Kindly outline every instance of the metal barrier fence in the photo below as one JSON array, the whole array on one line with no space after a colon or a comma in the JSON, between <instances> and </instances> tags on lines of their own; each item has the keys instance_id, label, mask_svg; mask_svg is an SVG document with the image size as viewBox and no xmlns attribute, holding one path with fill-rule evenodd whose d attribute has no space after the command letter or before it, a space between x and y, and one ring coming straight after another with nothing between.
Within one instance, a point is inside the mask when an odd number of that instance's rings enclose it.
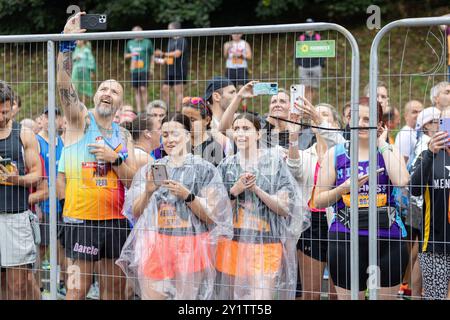
<instances>
[{"instance_id":1,"label":"metal barrier fence","mask_svg":"<svg viewBox=\"0 0 450 320\"><path fill-rule=\"evenodd\" d=\"M113 41L117 41L117 56L122 55L120 40L134 39L138 37L150 39L162 46L165 39L175 37L191 37L200 49L204 45L205 51L211 50L212 60L208 60L208 53L200 57L200 50L196 50L197 56L191 55L190 62L197 67L197 78L187 82L187 87L190 95L201 95L204 80L217 73L223 74L223 57L221 48L214 47L218 37L223 43L223 37L233 34L246 34L247 39L253 39L253 51L259 53L259 61L255 58L251 62L254 74L251 78L267 81L275 80L287 87L297 81L297 71L293 63L293 58L289 58L287 48L293 48L298 33L308 30L336 32L328 35L328 39L334 39L338 40L341 35L346 42L344 46L335 46L338 54L344 50L343 56L344 67L331 59L329 65L334 66L334 70L328 70L328 63L326 75L323 79L329 85L318 88L319 101L333 102L336 106L350 102L351 110L351 127L358 128L359 72L359 50L356 40L349 31L339 25L328 23L311 23L309 24L297 24L247 27L218 28L152 31L120 32L114 32L79 34L0 36L0 43L9 44L46 43L48 118L49 141L55 141L57 133L55 122L57 101L56 94L56 64L55 45L60 41L78 40L97 41L97 46L105 48L109 44L112 49ZM358 259L358 218L357 214L358 200L357 194L358 186L358 130L351 130L351 188L351 247L351 299L358 299L359 278ZM49 146L49 196L50 202L49 227L50 233L49 244L57 244L57 197L56 182L57 178L56 165L56 147L52 142ZM51 299L57 299L58 257L56 245L50 245L50 293ZM285 56L281 56L278 52L274 63L272 64L270 48L266 51L264 40L265 34L269 34L268 42L272 41L270 35L277 34L277 50L284 50ZM126 69L124 65L110 67L123 77L126 94L132 96L128 90L132 90L125 80ZM347 43L351 46L351 60L350 77L347 76ZM205 68L205 75L199 76L201 59L204 59L206 65L212 64L211 69ZM102 80L116 76L112 71L104 73L107 68L103 68L102 77L97 77ZM108 66L108 58L98 56L99 60L103 60L103 66ZM347 98L347 82L350 78L350 99ZM156 88L159 80L153 79L149 81ZM260 99L260 111L264 111L263 104L267 101ZM334 99L333 100L332 84L336 84ZM269 60L268 66L263 63L265 59ZM191 53L195 45L191 45ZM256 48L256 42L261 46ZM341 71L344 75L338 76ZM283 38L282 33L287 33ZM46 74L44 69L42 75Z\"/></svg>"},{"instance_id":2,"label":"metal barrier fence","mask_svg":"<svg viewBox=\"0 0 450 320\"><path fill-rule=\"evenodd\" d=\"M377 125L381 119L378 119L377 108L377 103L380 93L376 90L381 86L386 86L386 92L381 95L387 95L387 90L396 85L398 101L394 101L393 106L398 103L397 108L401 110L404 98L422 101L425 108L428 103L428 91L435 78L443 78L445 72L439 73L443 69L445 62L445 40L440 35L440 30L436 33L431 30L431 26L450 25L450 17L433 17L431 18L414 18L395 21L388 24L379 31L373 40L370 53L370 82L369 86L370 108L369 125L370 137L369 148L370 152L369 161L369 266L378 266L377 260L380 255L377 239L378 222L377 207L377 168L379 159L377 157ZM430 69L424 70L418 64L419 56L408 56L408 49L407 42L410 27L429 27L420 39L424 42L414 42L409 45L416 47L422 45L420 57L434 58L435 62ZM397 28L408 28L406 33L403 31L392 36L397 45L404 35L402 51L391 50L391 33ZM373 300L378 298L378 285L369 288L369 298ZM380 269L374 268L372 274L374 284L379 284L380 278ZM380 47L383 40L387 43L387 49L381 52ZM388 80L389 84L378 85L379 78ZM412 60L406 62L405 56ZM393 242L398 241L394 239L388 239ZM379 60L379 55L385 58ZM426 82L418 85L419 81ZM385 65L380 65L381 60ZM406 84L406 90L402 89ZM442 50L436 49L441 46ZM395 61L392 65L390 60Z\"/></svg>"}]
</instances>

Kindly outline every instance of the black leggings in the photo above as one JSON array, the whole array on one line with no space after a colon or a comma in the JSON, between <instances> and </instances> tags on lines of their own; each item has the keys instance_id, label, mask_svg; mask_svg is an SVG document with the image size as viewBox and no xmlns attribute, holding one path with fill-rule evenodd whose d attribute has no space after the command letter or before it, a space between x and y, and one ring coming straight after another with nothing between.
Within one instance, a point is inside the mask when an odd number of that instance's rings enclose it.
<instances>
[{"instance_id":1,"label":"black leggings","mask_svg":"<svg viewBox=\"0 0 450 320\"><path fill-rule=\"evenodd\" d=\"M380 287L392 287L400 284L407 266L409 255L405 243L399 239L394 238L390 239L386 238L378 238L378 265L380 272ZM329 266L330 274L335 285L341 288L350 290L351 286L350 259L351 255L350 248L350 233L329 232L329 246L328 250L329 256ZM367 236L359 236L359 291L364 291L367 287L368 274L369 268L369 249Z\"/></svg>"}]
</instances>

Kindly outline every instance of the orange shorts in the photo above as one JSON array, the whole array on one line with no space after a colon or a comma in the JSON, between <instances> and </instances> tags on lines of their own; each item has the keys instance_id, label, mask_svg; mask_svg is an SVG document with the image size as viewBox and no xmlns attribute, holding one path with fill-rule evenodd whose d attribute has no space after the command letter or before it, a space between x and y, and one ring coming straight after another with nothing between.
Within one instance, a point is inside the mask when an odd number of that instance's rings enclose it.
<instances>
[{"instance_id":1,"label":"orange shorts","mask_svg":"<svg viewBox=\"0 0 450 320\"><path fill-rule=\"evenodd\" d=\"M271 243L259 244L239 242L232 240L220 239L217 246L216 265L216 269L223 273L234 276L251 276L261 274L268 275L275 274L280 270L282 255L282 247L281 243Z\"/></svg>"},{"instance_id":2,"label":"orange shorts","mask_svg":"<svg viewBox=\"0 0 450 320\"><path fill-rule=\"evenodd\" d=\"M141 271L143 276L156 280L173 279L179 274L188 274L201 271L212 265L212 255L207 232L196 235L179 236L167 235L152 231L145 231L143 234L142 245L140 250L142 259L141 264Z\"/></svg>"}]
</instances>

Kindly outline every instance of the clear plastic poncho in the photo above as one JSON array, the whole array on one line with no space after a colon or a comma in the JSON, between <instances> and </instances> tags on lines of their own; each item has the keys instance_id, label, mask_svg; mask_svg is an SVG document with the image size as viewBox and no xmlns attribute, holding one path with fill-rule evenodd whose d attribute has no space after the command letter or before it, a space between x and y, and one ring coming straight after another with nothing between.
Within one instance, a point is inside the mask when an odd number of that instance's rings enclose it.
<instances>
[{"instance_id":1,"label":"clear plastic poncho","mask_svg":"<svg viewBox=\"0 0 450 320\"><path fill-rule=\"evenodd\" d=\"M199 219L191 210L184 201L178 198L163 187L159 187L152 195L146 208L135 224L122 250L121 255L116 264L120 266L134 286L135 292L143 299L182 299L193 300L212 299L216 275L214 264L216 245L219 238L232 238L232 219L230 202L219 172L213 165L197 156L188 153L182 167L172 167L168 166L169 156L155 162L166 165L168 178L182 183L186 187L199 199L213 223L208 224ZM145 191L146 175L151 166L147 165L139 169L128 192L125 204L125 210L130 211L134 201Z\"/></svg>"},{"instance_id":2,"label":"clear plastic poncho","mask_svg":"<svg viewBox=\"0 0 450 320\"><path fill-rule=\"evenodd\" d=\"M256 193L246 190L238 196L233 205L233 218L234 234L233 239L222 239L217 246L216 266L218 273L218 282L228 284L217 287L216 298L228 300L263 299L294 299L298 274L296 245L301 233L310 226L310 221L304 209L305 205L305 197L301 195L296 181L290 172L278 149L260 149L257 163L253 165L241 164L240 153L224 159L218 168L228 193L243 172L252 172L256 177L256 186L272 197L279 206L284 209L284 214L280 215L270 209Z\"/></svg>"}]
</instances>

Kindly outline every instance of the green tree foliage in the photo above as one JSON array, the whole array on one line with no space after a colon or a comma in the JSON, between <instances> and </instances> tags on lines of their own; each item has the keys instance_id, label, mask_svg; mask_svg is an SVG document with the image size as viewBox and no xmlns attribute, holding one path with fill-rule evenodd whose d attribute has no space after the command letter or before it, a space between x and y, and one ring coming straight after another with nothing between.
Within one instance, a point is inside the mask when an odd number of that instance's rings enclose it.
<instances>
[{"instance_id":1,"label":"green tree foliage","mask_svg":"<svg viewBox=\"0 0 450 320\"><path fill-rule=\"evenodd\" d=\"M206 26L210 26L210 13L216 9L222 2L222 0L180 0L176 1L170 0L152 0L152 8L156 22L161 22L178 21L183 22L187 21L198 27Z\"/></svg>"},{"instance_id":2,"label":"green tree foliage","mask_svg":"<svg viewBox=\"0 0 450 320\"><path fill-rule=\"evenodd\" d=\"M52 33L60 31L69 15L66 11L67 7L73 4L79 6L81 10L90 13L106 13L108 17L108 30L128 30L132 26L138 24L148 27L175 21L186 22L197 27L210 26L210 13L220 7L222 0L128 0L101 1L96 0L74 1L40 0L0 0L0 34Z\"/></svg>"},{"instance_id":3,"label":"green tree foliage","mask_svg":"<svg viewBox=\"0 0 450 320\"><path fill-rule=\"evenodd\" d=\"M317 9L317 13L321 16L335 17L341 15L348 16L365 14L366 8L373 4L377 5L389 3L388 1L378 0L351 0L339 1L317 0L260 0L256 8L256 14L262 18L274 18L280 15L294 10L300 13L302 9L308 9L309 12L315 12Z\"/></svg>"},{"instance_id":4,"label":"green tree foliage","mask_svg":"<svg viewBox=\"0 0 450 320\"><path fill-rule=\"evenodd\" d=\"M364 19L367 7L372 4L379 5L382 11L384 21L402 18L406 16L430 16L434 15L433 9L448 4L448 0L400 0L396 1L380 0L342 0L338 1L322 0L175 0L83 0L79 1L71 0L0 0L0 34L56 33L60 31L69 15L65 12L69 5L77 5L84 11L88 13L105 13L109 16L108 27L109 31L128 30L137 23L146 29L166 28L166 23L177 20L189 26L201 27L210 26L211 22L220 21L221 25L273 23L289 23L302 21L307 17L313 17L318 21L325 21L357 23L365 23Z\"/></svg>"}]
</instances>

